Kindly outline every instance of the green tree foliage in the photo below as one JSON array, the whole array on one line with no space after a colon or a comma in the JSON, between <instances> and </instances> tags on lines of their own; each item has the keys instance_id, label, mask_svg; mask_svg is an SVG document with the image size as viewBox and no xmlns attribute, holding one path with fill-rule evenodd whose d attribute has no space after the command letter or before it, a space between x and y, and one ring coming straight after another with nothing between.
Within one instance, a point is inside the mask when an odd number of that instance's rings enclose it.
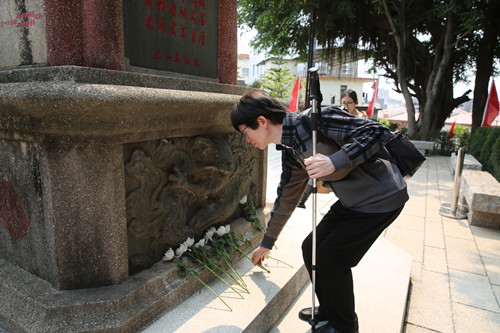
<instances>
[{"instance_id":1,"label":"green tree foliage","mask_svg":"<svg viewBox=\"0 0 500 333\"><path fill-rule=\"evenodd\" d=\"M382 119L378 121L387 127L393 132L397 130L399 126L397 123L390 122L386 119Z\"/></svg>"},{"instance_id":2,"label":"green tree foliage","mask_svg":"<svg viewBox=\"0 0 500 333\"><path fill-rule=\"evenodd\" d=\"M261 88L261 82L258 80L255 81L248 86L251 88Z\"/></svg>"},{"instance_id":3,"label":"green tree foliage","mask_svg":"<svg viewBox=\"0 0 500 333\"><path fill-rule=\"evenodd\" d=\"M272 54L286 54L296 52L306 59L310 24L309 19L311 11L315 7L316 19L315 39L325 52L319 56L342 59L346 53L356 58L364 57L373 59L376 67L384 69L385 75L395 81L395 90L404 95L409 116L409 134L411 138L428 139L431 132L438 132L453 109L469 99L466 93L458 97L453 96L453 87L456 82L467 80L463 73L467 67L473 64L478 53L477 44L482 37L483 21L487 0L420 0L315 0L275 0L271 6L267 0L238 0L240 23L256 29L258 33L252 43L255 48L268 50ZM414 99L418 101L419 116L417 117Z\"/></svg>"},{"instance_id":4,"label":"green tree foliage","mask_svg":"<svg viewBox=\"0 0 500 333\"><path fill-rule=\"evenodd\" d=\"M290 101L290 99L295 79L287 65L287 63L281 59L279 59L273 62L274 66L267 71L263 79L261 84L261 88L267 92L271 96L275 98L280 99L284 102Z\"/></svg>"}]
</instances>

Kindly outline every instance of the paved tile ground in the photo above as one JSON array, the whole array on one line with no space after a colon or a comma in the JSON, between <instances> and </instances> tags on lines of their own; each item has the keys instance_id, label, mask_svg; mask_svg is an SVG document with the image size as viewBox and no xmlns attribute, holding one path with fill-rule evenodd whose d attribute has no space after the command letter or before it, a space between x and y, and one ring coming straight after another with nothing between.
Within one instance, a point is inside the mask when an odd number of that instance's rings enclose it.
<instances>
[{"instance_id":1,"label":"paved tile ground","mask_svg":"<svg viewBox=\"0 0 500 333\"><path fill-rule=\"evenodd\" d=\"M451 202L454 180L449 169L449 157L430 156L414 177L408 181L408 187L411 198L400 216L383 234L389 240L411 255L413 259L410 290L404 327L404 332L411 333L442 332L471 333L500 332L500 230L470 226L466 219L452 219L441 216L439 212L443 204ZM267 201L274 200L280 172L280 155L273 148L269 148ZM323 210L335 201L334 194L318 194L318 210ZM371 332L366 327L360 332ZM309 201L305 206L310 207Z\"/></svg>"},{"instance_id":2,"label":"paved tile ground","mask_svg":"<svg viewBox=\"0 0 500 333\"><path fill-rule=\"evenodd\" d=\"M500 282L499 278L500 266L500 230L470 226L466 219L453 219L440 216L439 210L443 204L451 201L454 181L448 167L449 157L429 157L419 172L408 183L411 199L400 217L385 233L385 237L413 255L413 265L411 277L411 291L407 309L406 332L500 332Z\"/></svg>"}]
</instances>

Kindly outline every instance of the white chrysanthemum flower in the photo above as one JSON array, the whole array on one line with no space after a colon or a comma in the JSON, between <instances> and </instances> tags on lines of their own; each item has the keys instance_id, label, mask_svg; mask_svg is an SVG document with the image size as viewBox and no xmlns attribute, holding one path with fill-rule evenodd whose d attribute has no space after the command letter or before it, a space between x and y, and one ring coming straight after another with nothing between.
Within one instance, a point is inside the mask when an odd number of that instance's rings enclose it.
<instances>
[{"instance_id":1,"label":"white chrysanthemum flower","mask_svg":"<svg viewBox=\"0 0 500 333\"><path fill-rule=\"evenodd\" d=\"M246 232L243 236L243 242L249 241L253 238L253 234L250 232Z\"/></svg>"},{"instance_id":2,"label":"white chrysanthemum flower","mask_svg":"<svg viewBox=\"0 0 500 333\"><path fill-rule=\"evenodd\" d=\"M183 244L180 244L179 248L176 249L175 253L177 257L181 257L183 253L184 254L187 250L188 248L186 244L185 243L181 243Z\"/></svg>"},{"instance_id":3,"label":"white chrysanthemum flower","mask_svg":"<svg viewBox=\"0 0 500 333\"><path fill-rule=\"evenodd\" d=\"M188 237L184 243L185 243L188 248L194 245L195 241L193 237Z\"/></svg>"},{"instance_id":4,"label":"white chrysanthemum flower","mask_svg":"<svg viewBox=\"0 0 500 333\"><path fill-rule=\"evenodd\" d=\"M194 246L196 248L200 247L204 247L205 243L205 238L201 238Z\"/></svg>"},{"instance_id":5,"label":"white chrysanthemum flower","mask_svg":"<svg viewBox=\"0 0 500 333\"><path fill-rule=\"evenodd\" d=\"M164 257L163 255L162 260L167 261L169 261L173 259L175 255L174 250L171 248L170 248L164 253Z\"/></svg>"},{"instance_id":6,"label":"white chrysanthemum flower","mask_svg":"<svg viewBox=\"0 0 500 333\"><path fill-rule=\"evenodd\" d=\"M214 227L210 227L212 228L209 228L206 232L204 237L207 241L212 240L213 235L215 234L216 230Z\"/></svg>"},{"instance_id":7,"label":"white chrysanthemum flower","mask_svg":"<svg viewBox=\"0 0 500 333\"><path fill-rule=\"evenodd\" d=\"M226 233L229 233L230 231L230 226L228 223L226 226L225 224Z\"/></svg>"},{"instance_id":8,"label":"white chrysanthemum flower","mask_svg":"<svg viewBox=\"0 0 500 333\"><path fill-rule=\"evenodd\" d=\"M239 203L242 205L246 204L247 202L247 196L245 195L240 199Z\"/></svg>"},{"instance_id":9,"label":"white chrysanthemum flower","mask_svg":"<svg viewBox=\"0 0 500 333\"><path fill-rule=\"evenodd\" d=\"M216 232L218 236L222 236L226 234L226 228L224 226L220 226L216 231Z\"/></svg>"}]
</instances>

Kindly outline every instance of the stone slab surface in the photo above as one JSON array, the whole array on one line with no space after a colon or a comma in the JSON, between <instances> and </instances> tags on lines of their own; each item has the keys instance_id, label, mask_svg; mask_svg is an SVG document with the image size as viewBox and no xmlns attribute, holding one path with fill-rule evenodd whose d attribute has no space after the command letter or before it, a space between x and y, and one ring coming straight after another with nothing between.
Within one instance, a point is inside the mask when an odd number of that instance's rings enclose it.
<instances>
[{"instance_id":1,"label":"stone slab surface","mask_svg":"<svg viewBox=\"0 0 500 333\"><path fill-rule=\"evenodd\" d=\"M192 332L236 333L245 332L268 332L274 324L286 310L309 280L307 272L303 264L300 247L304 236L304 223L309 214L305 218L304 211L297 210L292 217L276 242L276 247L270 255L293 266L293 268L268 258L264 263L271 273L267 273L255 266L248 260L242 260L238 263L237 267L248 287L250 294L242 292L243 298L239 297L236 293L219 280L214 280L209 286L223 298L233 310L230 310L212 293L206 288L202 288L199 293L187 299L176 307L162 316L154 323L141 332L147 333Z\"/></svg>"},{"instance_id":2,"label":"stone slab surface","mask_svg":"<svg viewBox=\"0 0 500 333\"><path fill-rule=\"evenodd\" d=\"M4 70L0 72L0 83L27 82L68 81L78 83L87 83L111 85L154 88L193 91L198 91L238 95L242 95L249 89L244 87L214 82L208 82L206 77L202 80L198 79L190 79L170 76L176 73L169 73L169 76L159 75L148 73L135 73L87 67L73 66L68 65L66 66L38 67L30 68L19 68L8 70Z\"/></svg>"},{"instance_id":3,"label":"stone slab surface","mask_svg":"<svg viewBox=\"0 0 500 333\"><path fill-rule=\"evenodd\" d=\"M353 271L354 284L357 313L361 332L373 332L396 333L402 331L405 315L412 260L411 256L383 237L380 237ZM310 332L310 324L298 319L298 312L305 307L312 307L312 286L309 282L297 299L291 306L285 315L269 333L290 332Z\"/></svg>"},{"instance_id":4,"label":"stone slab surface","mask_svg":"<svg viewBox=\"0 0 500 333\"><path fill-rule=\"evenodd\" d=\"M162 312L172 308L184 300L187 296L197 292L199 285L194 279L186 280L178 276L176 263L158 262L150 268L134 275L119 285L97 288L61 291L55 289L46 281L7 261L0 259L0 326L9 333L26 332L46 333L61 332L135 332L154 321ZM238 234L243 234L254 244L260 241L262 235L246 221L240 219L231 224L231 230ZM210 281L211 277L206 271L202 271L199 276L205 281ZM302 288L303 284L296 289Z\"/></svg>"},{"instance_id":5,"label":"stone slab surface","mask_svg":"<svg viewBox=\"0 0 500 333\"><path fill-rule=\"evenodd\" d=\"M482 169L482 164L473 156L469 154L465 154L464 161L463 170L477 170L481 171ZM452 153L450 157L450 165L449 163L450 170L453 176L455 172L457 161L457 155L456 153Z\"/></svg>"},{"instance_id":6,"label":"stone slab surface","mask_svg":"<svg viewBox=\"0 0 500 333\"><path fill-rule=\"evenodd\" d=\"M439 214L439 207L445 203L449 203L452 195L453 181L449 168L449 157L431 156L408 183L411 198L407 205L419 209L409 209L398 217L397 221L388 228L385 237L394 242L407 252L414 254L411 276L411 291L407 307L407 315L404 329L405 333L471 333L500 332L500 313L497 307L500 303L500 286L498 280L498 268L500 257L500 230L470 225L467 220L446 218ZM408 220L423 217L424 221L425 237L419 239L408 223L397 223L401 219ZM419 255L423 249L423 262ZM404 237L410 235L414 237Z\"/></svg>"},{"instance_id":7,"label":"stone slab surface","mask_svg":"<svg viewBox=\"0 0 500 333\"><path fill-rule=\"evenodd\" d=\"M469 209L485 212L500 214L500 183L489 173L485 171L475 171L465 170L462 175L462 183L461 185L464 197L469 205Z\"/></svg>"},{"instance_id":8,"label":"stone slab surface","mask_svg":"<svg viewBox=\"0 0 500 333\"><path fill-rule=\"evenodd\" d=\"M97 143L106 144L142 141L161 138L200 135L233 131L228 115L231 109L241 96L221 93L190 91L182 91L167 89L135 87L118 85L76 83L69 81L51 81L49 82L19 82L0 84L0 136L9 136L11 131L25 139L42 140L54 140L60 142Z\"/></svg>"},{"instance_id":9,"label":"stone slab surface","mask_svg":"<svg viewBox=\"0 0 500 333\"><path fill-rule=\"evenodd\" d=\"M461 188L462 188L461 200L466 202L469 210L467 215L469 223L473 225L495 228L500 228L500 183L489 173L485 171L469 170L465 170L462 174Z\"/></svg>"},{"instance_id":10,"label":"stone slab surface","mask_svg":"<svg viewBox=\"0 0 500 333\"><path fill-rule=\"evenodd\" d=\"M240 272L245 272L244 278L249 286L251 295L244 294L244 300L220 282L215 280L210 286L219 293L232 308L232 312L227 309L224 304L204 287L199 294L194 295L169 312L142 332L149 333L166 332L309 332L310 324L298 320L297 312L304 307L311 306L311 285L302 263L300 245L310 223L310 210L296 210L277 242L278 249L272 251L272 256L297 266L301 270L293 269L268 261L271 274L261 272L247 261L242 261L239 266ZM358 315L361 327L369 328L375 332L400 332L404 321L412 260L411 256L381 236L353 272ZM295 293L287 304L282 303L269 307L279 295L279 290L286 293ZM281 312L285 315L274 319L279 322L272 328L264 326L272 322L270 318L263 320L262 316ZM302 288L305 282L297 283L293 282L297 274L302 275L301 279L305 278L306 287ZM301 288L286 288L287 283L292 283ZM255 322L267 322L255 327ZM287 309L293 300L293 304Z\"/></svg>"},{"instance_id":11,"label":"stone slab surface","mask_svg":"<svg viewBox=\"0 0 500 333\"><path fill-rule=\"evenodd\" d=\"M415 146L418 149L432 150L434 147L434 142L432 141L411 140L410 140Z\"/></svg>"},{"instance_id":12,"label":"stone slab surface","mask_svg":"<svg viewBox=\"0 0 500 333\"><path fill-rule=\"evenodd\" d=\"M487 275L481 275L450 269L449 273L450 279L451 294L453 301L480 309L487 310L494 312L500 313L500 308L496 299L492 292L491 285ZM474 293L469 291L474 290Z\"/></svg>"}]
</instances>

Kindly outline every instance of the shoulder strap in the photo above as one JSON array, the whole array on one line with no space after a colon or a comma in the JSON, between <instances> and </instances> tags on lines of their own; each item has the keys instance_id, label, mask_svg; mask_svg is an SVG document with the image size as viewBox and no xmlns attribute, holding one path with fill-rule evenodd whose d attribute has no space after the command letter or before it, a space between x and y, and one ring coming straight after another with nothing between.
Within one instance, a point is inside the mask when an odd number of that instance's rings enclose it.
<instances>
[{"instance_id":1,"label":"shoulder strap","mask_svg":"<svg viewBox=\"0 0 500 333\"><path fill-rule=\"evenodd\" d=\"M311 120L311 109L302 112L301 117L301 123L308 133L312 133ZM317 135L318 141L323 142L333 142L338 145L338 143L332 139L327 137L319 130L317 130ZM321 115L319 116L320 122L318 125L318 129L319 129L320 129L321 121Z\"/></svg>"}]
</instances>

